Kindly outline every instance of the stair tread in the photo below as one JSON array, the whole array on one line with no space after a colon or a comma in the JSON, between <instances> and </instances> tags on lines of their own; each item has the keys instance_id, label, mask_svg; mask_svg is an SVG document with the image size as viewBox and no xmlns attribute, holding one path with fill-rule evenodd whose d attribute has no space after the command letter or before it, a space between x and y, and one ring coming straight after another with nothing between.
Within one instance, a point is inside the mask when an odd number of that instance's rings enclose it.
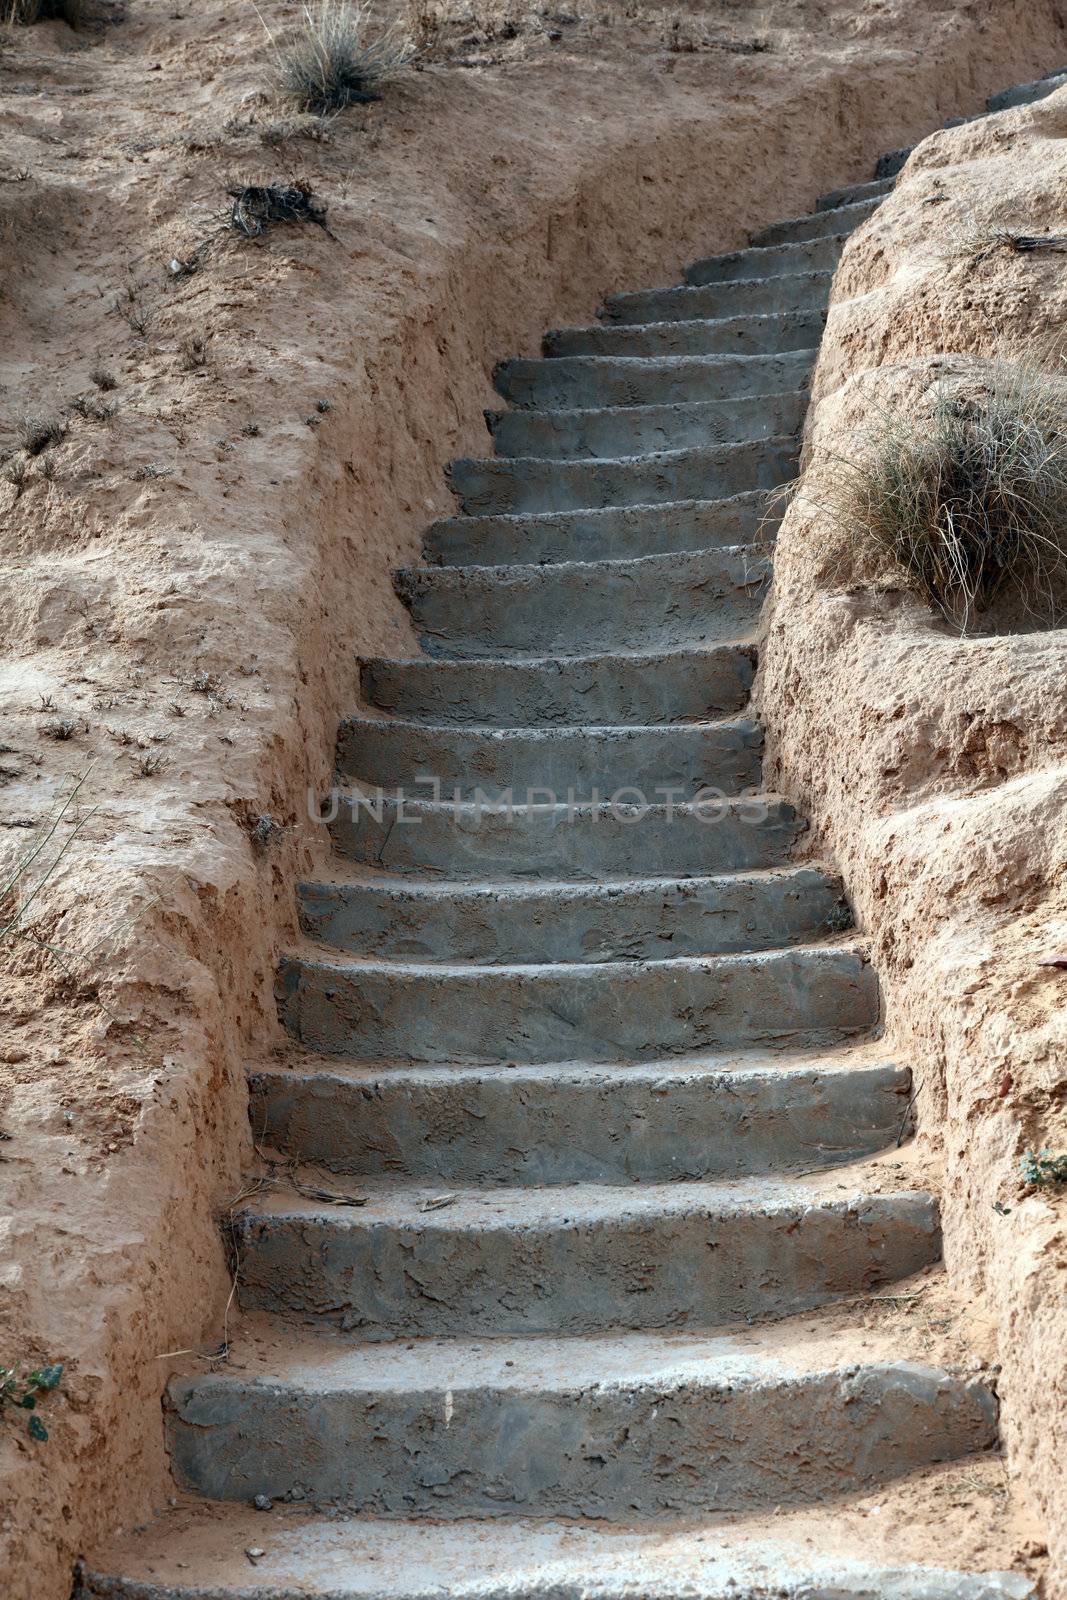
<instances>
[{"instance_id":1,"label":"stair tread","mask_svg":"<svg viewBox=\"0 0 1067 1600\"><path fill-rule=\"evenodd\" d=\"M533 581L560 583L571 577L585 578L619 569L636 577L653 573L659 568L675 576L686 566L736 564L744 575L749 566L764 568L767 562L764 545L750 543L718 546L704 546L685 551L657 552L637 556L609 557L587 560L574 559L551 562L466 563L461 568L431 564L400 567L394 570L402 583L416 582L467 588L475 584L527 583ZM580 511L565 514L585 515ZM765 497L767 491L756 491Z\"/></svg>"},{"instance_id":2,"label":"stair tread","mask_svg":"<svg viewBox=\"0 0 1067 1600\"><path fill-rule=\"evenodd\" d=\"M583 736L609 736L622 740L649 734L660 736L671 733L684 734L733 729L748 732L758 731L758 725L751 717L733 716L674 724L594 724L503 727L492 724L433 723L362 709L344 718L342 726L346 729L362 726L384 726L396 729L410 728L421 736L440 734L442 739L453 740L459 737L478 736L501 743L513 742L522 739L568 741ZM521 658L524 665L532 658Z\"/></svg>"},{"instance_id":3,"label":"stair tread","mask_svg":"<svg viewBox=\"0 0 1067 1600\"><path fill-rule=\"evenodd\" d=\"M451 465L498 469L518 473L527 468L547 469L562 474L587 473L606 466L616 467L639 466L643 468L658 464L668 466L675 462L702 459L729 460L744 454L758 455L794 446L793 434L785 434L764 439L727 443L712 443L624 455L588 457L577 460L561 460L555 457L521 456L458 457ZM537 416L545 413L532 410L522 415ZM630 408L616 408L621 412Z\"/></svg>"},{"instance_id":4,"label":"stair tread","mask_svg":"<svg viewBox=\"0 0 1067 1600\"><path fill-rule=\"evenodd\" d=\"M188 1500L158 1517L140 1537L94 1555L87 1566L94 1575L122 1572L137 1591L96 1575L89 1600L214 1600L222 1592L236 1600L263 1600L265 1583L276 1593L300 1593L312 1600L508 1600L610 1600L646 1596L653 1600L755 1600L770 1593L799 1594L821 1582L841 1600L1025 1600L1037 1591L1025 1575L994 1571L1011 1564L1011 1532L998 1529L996 1516L984 1516L980 1534L960 1502L998 1481L996 1459L937 1467L826 1507L786 1508L759 1515L722 1515L610 1526L593 1519L488 1521L313 1516L306 1508L277 1505L269 1516L244 1505L208 1506ZM263 1548L255 1571L244 1551ZM965 1566L991 1575L965 1576Z\"/></svg>"},{"instance_id":5,"label":"stair tread","mask_svg":"<svg viewBox=\"0 0 1067 1600\"><path fill-rule=\"evenodd\" d=\"M457 525L470 532L478 523L522 526L537 522L556 523L585 518L618 519L634 518L649 514L665 516L682 508L747 504L765 497L766 491L755 489L728 496L657 502L642 502L619 506L586 508L579 510L533 512L502 512L468 516L455 515L441 518L431 525L431 530L443 526Z\"/></svg>"},{"instance_id":6,"label":"stair tread","mask_svg":"<svg viewBox=\"0 0 1067 1600\"><path fill-rule=\"evenodd\" d=\"M517 880L500 877L478 881L435 878L422 880L382 870L346 870L342 863L331 863L328 873L303 876L299 886L323 890L363 889L436 899L459 898L479 899L502 895L526 899L568 897L611 900L630 892L656 893L674 888L696 893L704 886L794 882L798 884L837 878L837 872L829 865L812 861L755 868L739 868L691 877L663 875L635 876L603 882L578 879Z\"/></svg>"},{"instance_id":7,"label":"stair tread","mask_svg":"<svg viewBox=\"0 0 1067 1600\"><path fill-rule=\"evenodd\" d=\"M880 1041L865 1039L824 1049L737 1050L729 1053L701 1052L653 1061L590 1062L571 1060L531 1064L416 1063L406 1058L380 1059L341 1058L299 1048L295 1043L281 1058L251 1059L247 1064L248 1075L275 1074L291 1078L322 1075L358 1084L402 1076L428 1082L448 1081L458 1076L523 1081L585 1081L613 1076L650 1082L679 1081L695 1076L727 1077L732 1076L865 1072L874 1069L899 1070Z\"/></svg>"},{"instance_id":8,"label":"stair tread","mask_svg":"<svg viewBox=\"0 0 1067 1600\"><path fill-rule=\"evenodd\" d=\"M616 325L600 323L565 325L546 330L545 339L573 334L618 334L620 338L629 334L638 335L656 331L673 332L724 325L784 323L810 320L812 313L805 308L789 309L769 312L749 312L721 317L705 316L679 320L671 319L655 319L648 322ZM682 291L686 285L671 285L670 289ZM813 274L796 274L806 279Z\"/></svg>"},{"instance_id":9,"label":"stair tread","mask_svg":"<svg viewBox=\"0 0 1067 1600\"><path fill-rule=\"evenodd\" d=\"M599 962L564 961L541 964L517 961L499 963L434 961L386 958L338 952L334 947L305 938L292 941L287 948L287 960L324 970L333 969L341 973L387 974L394 978L424 977L433 981L520 978L546 983L575 976L586 982L606 983L613 976L625 976L628 981L643 972L657 973L664 979L687 972L695 973L711 967L767 964L788 958L793 964L802 959L847 954L865 962L866 954L863 942L850 938L830 938L769 949L700 956L668 956L661 959L610 960Z\"/></svg>"},{"instance_id":10,"label":"stair tread","mask_svg":"<svg viewBox=\"0 0 1067 1600\"><path fill-rule=\"evenodd\" d=\"M614 648L567 654L556 652L517 658L513 655L487 656L470 659L420 655L398 656L371 656L359 658L364 664L397 668L415 667L455 673L469 672L474 669L524 673L533 668L555 669L560 666L605 665L617 661L654 663L718 655L727 652L748 652L753 648L754 634L745 634L731 640L703 643L669 644L656 648L645 645L629 650ZM376 708L375 714L388 719L394 714Z\"/></svg>"},{"instance_id":11,"label":"stair tread","mask_svg":"<svg viewBox=\"0 0 1067 1600\"><path fill-rule=\"evenodd\" d=\"M359 1343L326 1330L306 1330L253 1314L239 1324L230 1345L230 1359L218 1377L272 1383L325 1394L338 1389L370 1389L383 1392L440 1390L458 1395L477 1388L568 1391L656 1384L668 1389L688 1384L755 1385L861 1366L890 1365L945 1370L939 1355L923 1349L923 1338L904 1316L884 1318L879 1328L858 1326L854 1314L824 1308L775 1322L722 1329L627 1331L593 1334L425 1338Z\"/></svg>"},{"instance_id":12,"label":"stair tread","mask_svg":"<svg viewBox=\"0 0 1067 1600\"><path fill-rule=\"evenodd\" d=\"M621 419L648 414L720 412L733 404L751 410L763 404L802 396L807 399L806 391L798 389L739 397L735 400L697 400L612 407L597 406L575 407L532 407L514 411L506 409L489 409L485 415L495 422L513 416L532 421L547 419L554 421L580 423L587 420L602 418ZM722 443L719 447L731 451L752 441L742 440ZM679 294L700 294L702 290L683 287L668 291ZM759 442L766 444L790 436L778 435ZM529 459L508 456L509 460ZM590 457L585 459L592 460L605 458ZM643 454L636 459L647 459Z\"/></svg>"},{"instance_id":13,"label":"stair tread","mask_svg":"<svg viewBox=\"0 0 1067 1600\"><path fill-rule=\"evenodd\" d=\"M905 1209L928 1207L931 1195L921 1185L922 1171L912 1147L866 1160L804 1173L720 1179L689 1179L608 1184L583 1182L535 1188L503 1185L490 1188L456 1188L448 1192L448 1205L440 1206L442 1187L379 1175L355 1178L330 1173L329 1191L341 1199L326 1201L291 1190L270 1190L254 1195L238 1214L253 1219L331 1219L337 1226L414 1228L452 1232L486 1229L548 1229L634 1218L785 1214L823 1205L847 1211L893 1199Z\"/></svg>"}]
</instances>

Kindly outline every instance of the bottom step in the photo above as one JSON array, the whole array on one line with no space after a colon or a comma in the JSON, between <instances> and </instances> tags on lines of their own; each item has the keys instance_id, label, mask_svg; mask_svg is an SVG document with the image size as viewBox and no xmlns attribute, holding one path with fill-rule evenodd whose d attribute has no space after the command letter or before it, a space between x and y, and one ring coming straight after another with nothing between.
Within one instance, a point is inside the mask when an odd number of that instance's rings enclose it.
<instances>
[{"instance_id":1,"label":"bottom step","mask_svg":"<svg viewBox=\"0 0 1067 1600\"><path fill-rule=\"evenodd\" d=\"M971 1573L974 1505L982 1505L982 1565L1010 1565L1012 1544L988 1511L1003 1471L996 1460L928 1473L825 1513L818 1510L750 1520L717 1519L679 1528L608 1528L580 1522L436 1523L327 1518L283 1506L266 1513L240 1507L178 1507L158 1519L134 1544L94 1559L83 1568L75 1600L329 1600L580 1600L828 1600L1029 1600L1038 1590L1025 1574L1002 1571Z\"/></svg>"}]
</instances>

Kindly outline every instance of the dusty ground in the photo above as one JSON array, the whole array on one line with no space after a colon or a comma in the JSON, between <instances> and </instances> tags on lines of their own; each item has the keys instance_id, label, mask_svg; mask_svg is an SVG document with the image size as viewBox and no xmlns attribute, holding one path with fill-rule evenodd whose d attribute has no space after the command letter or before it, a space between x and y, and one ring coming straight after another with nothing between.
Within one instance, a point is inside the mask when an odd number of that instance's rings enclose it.
<instances>
[{"instance_id":1,"label":"dusty ground","mask_svg":"<svg viewBox=\"0 0 1067 1600\"><path fill-rule=\"evenodd\" d=\"M1061 256L989 244L990 230L1059 235L1067 229L1067 93L1041 105L931 138L917 151L890 201L846 251L816 379L813 450L804 489L782 531L761 676L761 706L774 742L771 772L813 815L815 835L839 860L884 981L891 1032L920 1074L919 1123L946 1156L945 1213L949 1273L966 1292L985 1295L996 1325L1010 1469L1034 1500L1052 1548L1051 1595L1067 1595L1067 1373L1064 1287L1067 1280L1067 1193L1027 1189L1019 1179L1023 1152L1067 1149L1067 972L1040 962L1067 948L1067 634L991 612L976 636L961 639L888 576L871 585L850 564L840 528L825 512L834 457L862 455L864 423L876 406L922 408L939 379L980 379L986 358L1048 359L1060 344L1066 313Z\"/></svg>"},{"instance_id":2,"label":"dusty ground","mask_svg":"<svg viewBox=\"0 0 1067 1600\"><path fill-rule=\"evenodd\" d=\"M452 453L485 450L480 416L494 359L534 345L541 326L588 315L602 291L672 280L687 257L743 241L747 227L806 208L820 188L868 175L875 154L979 103L987 91L1067 60L1060 5L1053 0L928 4L799 0L768 7L611 8L524 18L494 5L457 20L433 6L422 15L426 53L379 105L346 113L320 141L291 128L265 92L269 62L254 9L133 0L125 18L79 34L56 21L4 35L0 49L0 350L2 606L0 860L15 861L81 777L85 782L28 882L53 868L18 937L7 941L0 990L4 1219L1 1361L64 1361L66 1380L42 1408L52 1438L38 1445L9 1414L0 1425L0 1566L10 1600L65 1600L74 1554L159 1507L168 1494L158 1400L172 1351L218 1346L229 1285L215 1224L249 1165L242 1062L277 1042L270 978L278 947L292 931L292 880L323 848L304 795L328 776L336 718L355 700L355 656L405 642L388 569L415 552L420 527L447 503L439 469ZM303 177L329 205L329 229L287 226L251 243L224 228L230 183ZM975 1107L993 1072L954 1090L951 1146L962 1191L1010 1168L1015 1136ZM989 788L952 815L963 837L980 830L991 874L1015 879L989 846L1003 825L1020 861L1026 820L1042 816L1034 793L1013 791L1010 821ZM1028 1203L966 1235L956 1208L957 1260L977 1240L976 1269L1014 1239L1035 1247L1056 1228ZM996 984L981 1060L1011 1051L1009 974L975 932ZM895 847L891 913L902 944L916 914L905 869L913 845ZM36 457L19 450L21 418L29 412L65 420L66 436ZM1027 1321L1021 1289L1009 1297L1021 1371L1045 1326L1039 1304ZM1051 992L1016 939L1013 971L1035 1016ZM884 913L860 890L861 913L878 923L891 982L897 974ZM834 832L834 846L850 873L868 872L869 858ZM808 713L789 761L809 789ZM858 316L850 334L856 353L875 350L875 325ZM959 999L941 1013L947 1038L963 1039ZM268 21L283 28L297 6L266 5ZM794 701L823 694L822 680L790 686ZM945 983L962 991L957 940ZM1038 1062L1027 1094L1056 1076Z\"/></svg>"}]
</instances>

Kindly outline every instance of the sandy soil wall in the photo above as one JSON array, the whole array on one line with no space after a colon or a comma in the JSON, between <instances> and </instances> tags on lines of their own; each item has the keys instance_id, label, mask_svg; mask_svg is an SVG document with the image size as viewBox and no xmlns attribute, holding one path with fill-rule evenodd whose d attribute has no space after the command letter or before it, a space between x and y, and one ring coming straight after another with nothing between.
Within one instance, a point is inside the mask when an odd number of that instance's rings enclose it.
<instances>
[{"instance_id":1,"label":"sandy soil wall","mask_svg":"<svg viewBox=\"0 0 1067 1600\"><path fill-rule=\"evenodd\" d=\"M827 849L840 864L882 976L890 1038L916 1070L921 1136L944 1154L946 1251L950 1275L965 1292L985 1297L999 1330L1003 1416L1010 1470L1037 1509L1051 1546L1050 1596L1067 1596L1067 1196L1023 1185L1018 1162L1026 1150L1067 1149L1067 975L1038 963L1067 946L1067 638L1062 631L992 632L961 639L891 580L861 583L836 518L827 514L835 458L858 459L877 408L922 407L940 379L979 376L990 357L1057 361L1066 311L1061 256L1022 253L991 239L996 230L1061 235L1066 229L1067 93L1041 105L932 137L918 148L889 202L845 252L819 366L807 478L782 530L757 690L772 749L769 774L813 816L812 850Z\"/></svg>"},{"instance_id":2,"label":"sandy soil wall","mask_svg":"<svg viewBox=\"0 0 1067 1600\"><path fill-rule=\"evenodd\" d=\"M806 208L820 188L867 175L876 153L1067 57L1056 3L878 7L781 5L769 50L749 51L745 11L719 29L731 47L666 52L659 33L534 41L478 67L429 59L380 105L342 119L324 145L271 131L256 24L221 8L185 21L155 0L91 45L57 23L26 31L0 57L0 87L11 90L0 215L5 271L0 320L7 441L19 409L66 406L101 363L115 375L118 412L106 425L74 415L47 477L32 465L25 485L3 485L3 857L9 861L58 797L85 771L84 825L36 903L32 931L5 952L2 1021L4 1236L2 1330L7 1359L66 1361L68 1379L47 1406L47 1446L6 1425L0 1435L0 1569L11 1600L65 1600L74 1555L149 1513L169 1492L158 1405L171 1351L219 1344L230 1287L217 1227L250 1165L243 1066L280 1043L271 992L274 959L292 929L293 879L323 853L322 830L305 819L305 789L327 782L336 722L356 696L356 654L403 645L408 625L390 590L389 568L415 554L422 525L447 505L440 468L455 452L483 452L489 369L500 354L534 350L543 325L588 316L602 291L672 280L687 257L742 242L747 227ZM233 174L305 177L330 203L331 232L289 228L251 245L216 230ZM783 670L773 679L804 705L799 748L781 746L801 788L811 787L802 751L817 721L815 688ZM285 831L255 844L255 819L270 815ZM857 878L865 861L834 836L835 850ZM808 645L794 656L800 676L819 665Z\"/></svg>"}]
</instances>

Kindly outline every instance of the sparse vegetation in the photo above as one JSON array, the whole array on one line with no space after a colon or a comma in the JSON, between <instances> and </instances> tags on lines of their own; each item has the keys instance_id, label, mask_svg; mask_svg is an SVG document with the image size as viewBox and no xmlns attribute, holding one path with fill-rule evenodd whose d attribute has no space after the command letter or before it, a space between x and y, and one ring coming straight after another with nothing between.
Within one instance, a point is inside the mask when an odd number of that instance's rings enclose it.
<instances>
[{"instance_id":1,"label":"sparse vegetation","mask_svg":"<svg viewBox=\"0 0 1067 1600\"><path fill-rule=\"evenodd\" d=\"M16 499L20 497L27 483L29 472L26 457L20 456L13 459L6 464L4 470L5 480L15 489Z\"/></svg>"},{"instance_id":2,"label":"sparse vegetation","mask_svg":"<svg viewBox=\"0 0 1067 1600\"><path fill-rule=\"evenodd\" d=\"M268 813L249 818L247 826L250 840L254 849L264 854L280 840L286 831L283 825Z\"/></svg>"},{"instance_id":3,"label":"sparse vegetation","mask_svg":"<svg viewBox=\"0 0 1067 1600\"><path fill-rule=\"evenodd\" d=\"M183 367L190 371L204 368L208 363L208 347L207 340L201 335L192 335L182 340L179 349Z\"/></svg>"},{"instance_id":4,"label":"sparse vegetation","mask_svg":"<svg viewBox=\"0 0 1067 1600\"><path fill-rule=\"evenodd\" d=\"M0 1366L0 1407L11 1407L30 1412L26 1428L32 1438L40 1442L47 1442L49 1435L47 1429L37 1414L38 1399L58 1388L65 1370L60 1363L26 1371L22 1362L9 1367Z\"/></svg>"},{"instance_id":5,"label":"sparse vegetation","mask_svg":"<svg viewBox=\"0 0 1067 1600\"><path fill-rule=\"evenodd\" d=\"M1067 1153L1055 1157L1047 1150L1039 1154L1032 1151L1026 1152L1021 1159L1021 1168L1024 1181L1036 1187L1044 1187L1062 1184L1067 1184Z\"/></svg>"},{"instance_id":6,"label":"sparse vegetation","mask_svg":"<svg viewBox=\"0 0 1067 1600\"><path fill-rule=\"evenodd\" d=\"M112 420L117 408L115 402L104 402L88 392L76 397L71 403L71 409L85 420L104 424Z\"/></svg>"},{"instance_id":7,"label":"sparse vegetation","mask_svg":"<svg viewBox=\"0 0 1067 1600\"><path fill-rule=\"evenodd\" d=\"M141 299L141 289L132 281L127 283L124 290L115 300L113 309L139 337L145 337L152 322L152 311Z\"/></svg>"},{"instance_id":8,"label":"sparse vegetation","mask_svg":"<svg viewBox=\"0 0 1067 1600\"><path fill-rule=\"evenodd\" d=\"M278 47L267 30L276 56L275 75L278 89L299 111L321 115L377 99L383 87L414 54L411 36L399 23L383 24L374 20L374 8L369 0L320 0L316 7L303 5L299 31Z\"/></svg>"},{"instance_id":9,"label":"sparse vegetation","mask_svg":"<svg viewBox=\"0 0 1067 1600\"><path fill-rule=\"evenodd\" d=\"M99 365L91 370L89 374L90 381L102 392L114 391L118 386L116 377L107 369Z\"/></svg>"},{"instance_id":10,"label":"sparse vegetation","mask_svg":"<svg viewBox=\"0 0 1067 1600\"><path fill-rule=\"evenodd\" d=\"M877 416L860 461L839 461L830 486L828 508L857 556L890 559L937 609L963 632L1003 594L1012 593L1036 619L1054 621L1067 569L1067 397L1058 378L1029 366L1003 365L995 369L983 392L972 394L948 387L939 388L929 417L908 409Z\"/></svg>"},{"instance_id":11,"label":"sparse vegetation","mask_svg":"<svg viewBox=\"0 0 1067 1600\"><path fill-rule=\"evenodd\" d=\"M67 432L67 425L62 415L55 413L34 413L25 413L18 419L17 432L21 446L30 456L38 456L45 450L62 442Z\"/></svg>"},{"instance_id":12,"label":"sparse vegetation","mask_svg":"<svg viewBox=\"0 0 1067 1600\"><path fill-rule=\"evenodd\" d=\"M135 761L134 766L136 774L139 778L146 779L158 776L168 769L170 764L169 760L163 752L157 750L144 753Z\"/></svg>"},{"instance_id":13,"label":"sparse vegetation","mask_svg":"<svg viewBox=\"0 0 1067 1600\"><path fill-rule=\"evenodd\" d=\"M317 198L306 184L296 183L288 187L255 185L236 186L227 190L233 201L230 217L230 228L248 238L258 238L275 223L312 222L329 232L326 222L327 206Z\"/></svg>"}]
</instances>

